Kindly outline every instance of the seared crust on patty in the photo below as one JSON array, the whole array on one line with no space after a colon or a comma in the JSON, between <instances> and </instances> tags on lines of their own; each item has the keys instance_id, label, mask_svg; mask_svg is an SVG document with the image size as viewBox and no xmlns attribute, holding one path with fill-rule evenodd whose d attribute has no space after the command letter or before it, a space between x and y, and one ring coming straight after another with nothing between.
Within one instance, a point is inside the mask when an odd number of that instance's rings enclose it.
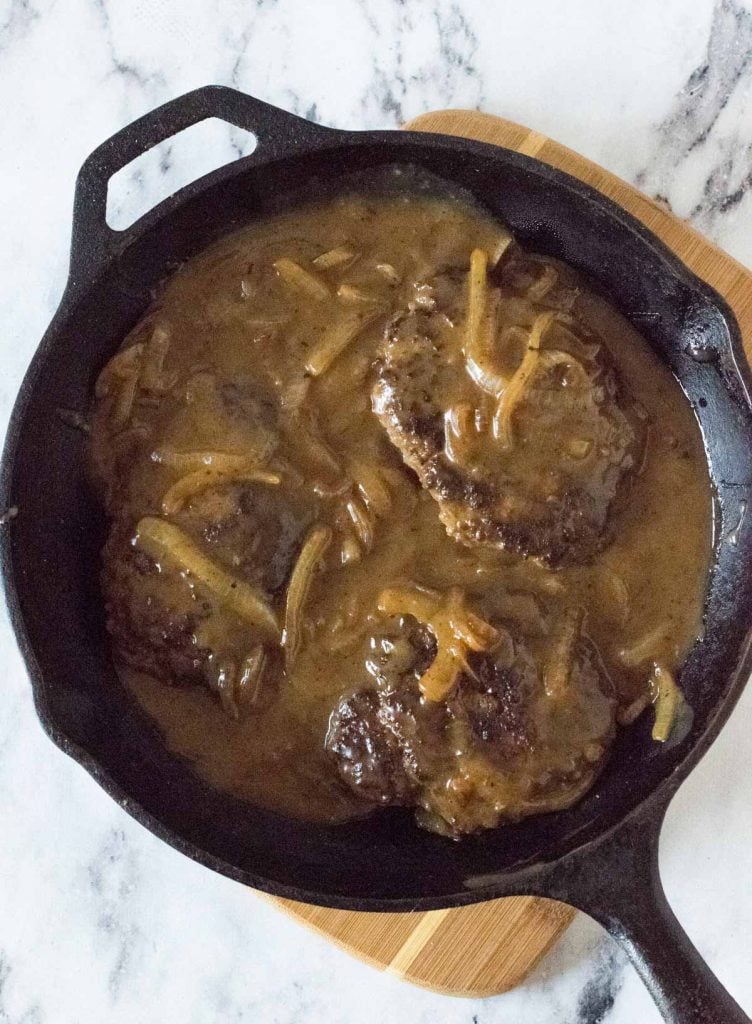
<instances>
[{"instance_id":1,"label":"seared crust on patty","mask_svg":"<svg viewBox=\"0 0 752 1024\"><path fill-rule=\"evenodd\" d=\"M466 376L464 362L446 357L452 346L452 324L441 312L417 310L401 313L386 327L371 402L392 443L439 504L441 518L449 534L466 545L488 545L540 558L551 564L586 562L603 543L609 508L625 475L634 467L639 446L636 428L621 407L614 372L601 350L572 382L546 368L540 370L520 405L521 437L510 453L490 437L477 439L491 455L472 462L449 457L446 441L447 408L440 396L452 390L452 379ZM576 438L578 430L587 432L590 453L585 460L571 460L571 472L551 474L545 446Z\"/></svg>"}]
</instances>

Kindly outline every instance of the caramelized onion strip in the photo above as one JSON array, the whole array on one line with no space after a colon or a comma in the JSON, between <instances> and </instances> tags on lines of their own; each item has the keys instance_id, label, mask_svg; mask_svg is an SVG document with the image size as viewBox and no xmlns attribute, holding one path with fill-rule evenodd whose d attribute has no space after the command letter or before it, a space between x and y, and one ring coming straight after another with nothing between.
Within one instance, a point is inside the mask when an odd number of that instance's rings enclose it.
<instances>
[{"instance_id":1,"label":"caramelized onion strip","mask_svg":"<svg viewBox=\"0 0 752 1024\"><path fill-rule=\"evenodd\" d=\"M461 647L454 643L441 642L437 640L437 653L431 664L421 678L419 683L421 694L427 701L436 702L443 700L451 693L461 673L467 670L467 663Z\"/></svg>"},{"instance_id":2,"label":"caramelized onion strip","mask_svg":"<svg viewBox=\"0 0 752 1024\"><path fill-rule=\"evenodd\" d=\"M357 498L351 498L346 503L346 510L351 520L356 534L365 551L370 551L373 545L375 537L375 525L373 517L362 501Z\"/></svg>"},{"instance_id":3,"label":"caramelized onion strip","mask_svg":"<svg viewBox=\"0 0 752 1024\"><path fill-rule=\"evenodd\" d=\"M500 295L498 289L494 289L489 295L487 279L488 256L483 249L474 249L471 255L467 292L467 309L465 326L464 351L468 373L479 387L496 397L503 391L506 382L493 364L492 351L496 336Z\"/></svg>"},{"instance_id":4,"label":"caramelized onion strip","mask_svg":"<svg viewBox=\"0 0 752 1024\"><path fill-rule=\"evenodd\" d=\"M109 360L97 378L94 395L98 398L102 398L109 394L114 384L133 377L137 378L140 370L144 347L143 343L137 343L119 351Z\"/></svg>"},{"instance_id":5,"label":"caramelized onion strip","mask_svg":"<svg viewBox=\"0 0 752 1024\"><path fill-rule=\"evenodd\" d=\"M655 719L652 731L652 739L658 742L665 742L669 738L676 719L679 708L683 699L681 691L671 671L661 662L654 663L651 682L656 691L655 706Z\"/></svg>"},{"instance_id":6,"label":"caramelized onion strip","mask_svg":"<svg viewBox=\"0 0 752 1024\"><path fill-rule=\"evenodd\" d=\"M558 273L555 268L548 264L544 266L543 271L539 278L527 289L526 297L532 301L537 302L544 298L555 285L558 279Z\"/></svg>"},{"instance_id":7,"label":"caramelized onion strip","mask_svg":"<svg viewBox=\"0 0 752 1024\"><path fill-rule=\"evenodd\" d=\"M384 482L377 466L360 461L352 461L351 466L351 472L359 492L367 508L377 516L382 518L388 515L392 508L392 501L389 491Z\"/></svg>"},{"instance_id":8,"label":"caramelized onion strip","mask_svg":"<svg viewBox=\"0 0 752 1024\"><path fill-rule=\"evenodd\" d=\"M289 441L299 449L303 458L312 462L318 467L338 479L343 476L343 469L326 441L322 436L317 423L313 418L299 416L294 418L290 416L286 431Z\"/></svg>"},{"instance_id":9,"label":"caramelized onion strip","mask_svg":"<svg viewBox=\"0 0 752 1024\"><path fill-rule=\"evenodd\" d=\"M195 579L196 583L217 599L225 607L250 625L255 627L279 643L280 631L275 612L257 590L245 582L232 576L206 556L190 536L173 524L155 517L145 517L138 522L136 533L136 543L152 558L158 562L165 560Z\"/></svg>"},{"instance_id":10,"label":"caramelized onion strip","mask_svg":"<svg viewBox=\"0 0 752 1024\"><path fill-rule=\"evenodd\" d=\"M306 370L314 377L321 376L338 357L376 317L377 312L370 312L364 313L360 311L345 314L333 322L325 331L319 341L309 353L306 363Z\"/></svg>"},{"instance_id":11,"label":"caramelized onion strip","mask_svg":"<svg viewBox=\"0 0 752 1024\"><path fill-rule=\"evenodd\" d=\"M476 428L476 411L468 402L461 402L449 407L444 415L444 423L445 451L449 460L458 464L471 462L474 443L478 437L478 432Z\"/></svg>"},{"instance_id":12,"label":"caramelized onion strip","mask_svg":"<svg viewBox=\"0 0 752 1024\"><path fill-rule=\"evenodd\" d=\"M618 709L616 714L616 718L619 725L626 726L631 725L645 710L651 702L652 697L649 689L647 689L628 704Z\"/></svg>"},{"instance_id":13,"label":"caramelized onion strip","mask_svg":"<svg viewBox=\"0 0 752 1024\"><path fill-rule=\"evenodd\" d=\"M666 652L670 644L670 624L665 622L658 625L632 644L621 649L618 654L620 662L627 668L636 668L655 659L658 653L662 654Z\"/></svg>"},{"instance_id":14,"label":"caramelized onion strip","mask_svg":"<svg viewBox=\"0 0 752 1024\"><path fill-rule=\"evenodd\" d=\"M542 338L553 322L556 314L552 312L546 312L537 317L533 323L528 340L528 348L522 361L500 397L493 421L493 435L496 440L507 446L512 444L512 415L537 368Z\"/></svg>"},{"instance_id":15,"label":"caramelized onion strip","mask_svg":"<svg viewBox=\"0 0 752 1024\"><path fill-rule=\"evenodd\" d=\"M243 705L252 706L258 703L263 684L263 679L268 661L265 648L259 644L254 647L241 662L239 669L236 688L238 701Z\"/></svg>"},{"instance_id":16,"label":"caramelized onion strip","mask_svg":"<svg viewBox=\"0 0 752 1024\"><path fill-rule=\"evenodd\" d=\"M343 536L340 551L340 563L344 566L361 561L362 553L361 548L358 541L352 533L348 532Z\"/></svg>"},{"instance_id":17,"label":"caramelized onion strip","mask_svg":"<svg viewBox=\"0 0 752 1024\"><path fill-rule=\"evenodd\" d=\"M320 270L327 270L351 264L358 256L349 248L343 246L334 248L325 252L314 258L312 262L315 267Z\"/></svg>"},{"instance_id":18,"label":"caramelized onion strip","mask_svg":"<svg viewBox=\"0 0 752 1024\"><path fill-rule=\"evenodd\" d=\"M135 373L121 381L120 389L114 404L111 420L112 425L118 429L124 427L130 419L138 388L138 377Z\"/></svg>"},{"instance_id":19,"label":"caramelized onion strip","mask_svg":"<svg viewBox=\"0 0 752 1024\"><path fill-rule=\"evenodd\" d=\"M501 292L497 289L492 289L488 295L478 331L475 349L466 353L466 364L468 373L477 385L485 392L498 399L507 385L509 377L499 370L496 358L499 338L499 313L501 305Z\"/></svg>"},{"instance_id":20,"label":"caramelized onion strip","mask_svg":"<svg viewBox=\"0 0 752 1024\"><path fill-rule=\"evenodd\" d=\"M170 469L186 472L208 469L226 473L250 471L256 468L256 459L244 455L229 453L211 449L180 452L170 448L160 448L154 450L151 455L151 460Z\"/></svg>"},{"instance_id":21,"label":"caramelized onion strip","mask_svg":"<svg viewBox=\"0 0 752 1024\"><path fill-rule=\"evenodd\" d=\"M274 267L281 279L286 283L317 301L322 301L330 297L330 289L321 279L292 260L285 257L274 262Z\"/></svg>"},{"instance_id":22,"label":"caramelized onion strip","mask_svg":"<svg viewBox=\"0 0 752 1024\"><path fill-rule=\"evenodd\" d=\"M164 374L164 364L171 342L171 334L164 326L157 324L154 329L149 340L146 344L141 363L140 384L146 391L161 391L166 389L171 382ZM174 376L171 383L175 382Z\"/></svg>"},{"instance_id":23,"label":"caramelized onion strip","mask_svg":"<svg viewBox=\"0 0 752 1024\"><path fill-rule=\"evenodd\" d=\"M337 290L337 298L343 303L349 305L371 305L380 302L380 298L355 285L347 283L341 283Z\"/></svg>"},{"instance_id":24,"label":"caramelized onion strip","mask_svg":"<svg viewBox=\"0 0 752 1024\"><path fill-rule=\"evenodd\" d=\"M486 309L487 289L487 253L481 249L474 249L471 254L468 278L468 288L467 309L465 329L465 341L466 351L473 352L477 349L482 319Z\"/></svg>"},{"instance_id":25,"label":"caramelized onion strip","mask_svg":"<svg viewBox=\"0 0 752 1024\"><path fill-rule=\"evenodd\" d=\"M302 639L303 612L316 570L332 540L332 530L327 526L315 525L307 535L291 576L287 594L284 631L282 641L285 651L285 662L288 669L292 666L299 651Z\"/></svg>"},{"instance_id":26,"label":"caramelized onion strip","mask_svg":"<svg viewBox=\"0 0 752 1024\"><path fill-rule=\"evenodd\" d=\"M491 650L499 641L499 632L466 607L463 594L459 588L451 588L444 598L432 592L416 588L395 587L382 591L378 600L378 608L382 613L392 615L411 615L424 623L436 639L437 649L435 658L420 680L419 686L424 699L434 702L444 700L455 685L460 674L468 670L467 651Z\"/></svg>"},{"instance_id":27,"label":"caramelized onion strip","mask_svg":"<svg viewBox=\"0 0 752 1024\"><path fill-rule=\"evenodd\" d=\"M383 614L393 616L411 615L420 621L427 623L439 608L441 599L438 593L414 587L391 587L381 591L378 600L378 610Z\"/></svg>"},{"instance_id":28,"label":"caramelized onion strip","mask_svg":"<svg viewBox=\"0 0 752 1024\"><path fill-rule=\"evenodd\" d=\"M392 264L383 262L375 264L375 270L390 284L395 286L401 283L402 279L401 275Z\"/></svg>"},{"instance_id":29,"label":"caramelized onion strip","mask_svg":"<svg viewBox=\"0 0 752 1024\"><path fill-rule=\"evenodd\" d=\"M546 369L552 369L557 366L561 365L566 366L568 370L575 370L580 383L584 385L590 380L590 375L581 361L576 357L567 351L555 349L548 350L539 352L539 361L541 366Z\"/></svg>"},{"instance_id":30,"label":"caramelized onion strip","mask_svg":"<svg viewBox=\"0 0 752 1024\"><path fill-rule=\"evenodd\" d=\"M510 252L513 246L514 239L511 233L502 230L497 241L490 253L490 264L493 269L498 268L502 261Z\"/></svg>"},{"instance_id":31,"label":"caramelized onion strip","mask_svg":"<svg viewBox=\"0 0 752 1024\"><path fill-rule=\"evenodd\" d=\"M582 608L570 608L564 614L558 626L544 672L544 686L547 696L557 698L564 696L568 688L574 660L575 646L580 633L583 615Z\"/></svg>"},{"instance_id":32,"label":"caramelized onion strip","mask_svg":"<svg viewBox=\"0 0 752 1024\"><path fill-rule=\"evenodd\" d=\"M232 483L263 483L277 486L281 481L281 475L251 468L231 470L222 470L208 466L187 474L170 487L163 497L161 504L162 512L166 515L175 514L195 495L211 488Z\"/></svg>"},{"instance_id":33,"label":"caramelized onion strip","mask_svg":"<svg viewBox=\"0 0 752 1024\"><path fill-rule=\"evenodd\" d=\"M138 390L139 378L144 350L144 343L137 343L116 353L108 362L98 377L95 387L95 397L100 398L113 394L113 402L110 414L111 425L116 429L122 429L129 421Z\"/></svg>"}]
</instances>

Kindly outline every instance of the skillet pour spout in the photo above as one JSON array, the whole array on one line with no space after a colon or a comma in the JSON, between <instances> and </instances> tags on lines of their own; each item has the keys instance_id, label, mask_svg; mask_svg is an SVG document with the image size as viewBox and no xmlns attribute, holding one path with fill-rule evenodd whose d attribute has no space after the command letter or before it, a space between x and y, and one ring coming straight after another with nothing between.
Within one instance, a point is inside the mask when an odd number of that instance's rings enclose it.
<instances>
[{"instance_id":1,"label":"skillet pour spout","mask_svg":"<svg viewBox=\"0 0 752 1024\"><path fill-rule=\"evenodd\" d=\"M448 136L400 131L346 132L321 127L232 90L210 86L177 98L128 126L100 146L84 163L76 185L69 283L56 314L36 352L13 411L0 470L0 508L17 506L21 514L0 531L0 557L11 619L31 678L37 712L51 739L85 768L122 807L175 848L211 868L261 890L291 899L357 910L395 911L455 906L524 892L567 901L594 916L621 943L647 983L665 1019L676 1024L737 1024L749 1019L709 971L666 904L657 868L658 834L670 798L719 732L749 676L752 617L752 524L743 511L752 503L752 417L749 376L734 315L721 297L696 277L650 231L602 194L545 163L499 147ZM575 807L454 843L418 829L408 815L395 810L337 827L297 822L211 789L165 748L155 728L121 685L109 659L97 573L106 524L87 483L84 442L59 420L55 409L87 409L95 377L148 306L153 289L170 269L236 228L299 204L370 186L372 171L395 166L416 168L427 177L469 191L529 248L561 259L589 277L621 311L651 310L650 320L638 327L680 382L699 419L717 502L716 540L705 609L705 632L683 664L679 680L695 715L684 736L671 744L653 744L648 723L639 721L619 736L611 760L593 788ZM105 220L108 181L113 174L159 142L211 116L255 133L258 145L251 155L205 176L164 201L123 232L112 231Z\"/></svg>"}]
</instances>

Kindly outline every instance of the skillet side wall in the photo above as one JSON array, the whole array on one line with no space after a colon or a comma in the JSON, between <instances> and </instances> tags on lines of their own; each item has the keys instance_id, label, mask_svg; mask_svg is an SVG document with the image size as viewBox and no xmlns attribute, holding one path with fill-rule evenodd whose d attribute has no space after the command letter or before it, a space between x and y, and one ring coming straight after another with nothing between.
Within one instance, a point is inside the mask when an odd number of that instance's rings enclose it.
<instances>
[{"instance_id":1,"label":"skillet side wall","mask_svg":"<svg viewBox=\"0 0 752 1024\"><path fill-rule=\"evenodd\" d=\"M464 880L555 859L615 825L661 784L673 785L703 753L742 689L747 669L746 639L752 619L752 528L742 512L752 497L752 422L736 322L720 297L699 282L634 220L587 187L533 160L481 144L408 133L330 134L330 144L270 164L239 162L233 170L198 181L120 236L117 252L90 281L80 279L69 289L24 383L6 443L0 490L3 503L20 507L17 519L0 533L0 545L12 617L31 673L38 713L53 739L86 767L122 805L164 839L201 862L262 889L313 902L372 909L406 909L422 899L427 906L478 900L504 892L504 882L468 893ZM680 678L696 716L689 735L671 750L652 743L647 718L621 734L609 764L591 793L575 808L454 843L418 830L407 813L387 812L361 823L329 828L294 822L243 803L206 786L162 746L157 730L128 697L115 675L107 654L99 590L99 552L107 528L86 483L83 438L61 424L55 409L86 409L96 374L147 306L153 286L177 264L218 237L256 218L339 190L346 175L387 163L414 164L469 190L532 248L562 258L590 277L648 338L677 376L701 420L720 512L706 615L706 638L692 650Z\"/></svg>"}]
</instances>

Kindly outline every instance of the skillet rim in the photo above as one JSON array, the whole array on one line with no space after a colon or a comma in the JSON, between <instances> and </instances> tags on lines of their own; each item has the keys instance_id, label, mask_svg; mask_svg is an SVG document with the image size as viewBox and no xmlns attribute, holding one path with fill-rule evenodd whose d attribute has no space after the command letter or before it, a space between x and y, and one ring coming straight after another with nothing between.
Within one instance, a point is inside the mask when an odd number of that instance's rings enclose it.
<instances>
[{"instance_id":1,"label":"skillet rim","mask_svg":"<svg viewBox=\"0 0 752 1024\"><path fill-rule=\"evenodd\" d=\"M10 527L0 530L0 556L10 620L31 681L35 709L45 732L60 749L76 760L119 805L161 839L203 865L272 895L326 906L357 910L403 911L465 905L504 895L518 878L531 872L528 866L499 873L504 880L493 885L449 895L391 899L382 897L343 897L276 882L243 870L189 841L133 800L92 755L58 727L46 702L46 683L28 636L16 589ZM718 352L727 376L739 383L749 411L752 376L742 348L740 331L734 312L724 298L692 271L641 222L598 190L546 163L505 148L441 134L402 131L344 132L312 125L315 142L294 146L280 157L285 161L305 153L361 144L406 142L428 148L444 147L482 155L501 154L509 162L567 186L579 201L595 204L610 220L620 221L661 259L671 273L718 310L728 332ZM73 274L73 267L58 308L26 372L9 421L0 470L0 509L8 503L22 434L22 424L39 372L54 350L55 335L82 296L92 291L118 255L181 206L216 184L243 174L251 167L272 167L278 157L260 160L255 153L196 180L156 206L124 232L112 233L118 244L100 263L93 278L83 281ZM728 674L728 690L709 715L706 726L673 769L636 806L611 827L597 830L596 838L532 866L545 869L577 855L579 851L620 831L624 823L669 797L706 752L730 714L743 689L752 666L752 619L746 632L739 661Z\"/></svg>"}]
</instances>

